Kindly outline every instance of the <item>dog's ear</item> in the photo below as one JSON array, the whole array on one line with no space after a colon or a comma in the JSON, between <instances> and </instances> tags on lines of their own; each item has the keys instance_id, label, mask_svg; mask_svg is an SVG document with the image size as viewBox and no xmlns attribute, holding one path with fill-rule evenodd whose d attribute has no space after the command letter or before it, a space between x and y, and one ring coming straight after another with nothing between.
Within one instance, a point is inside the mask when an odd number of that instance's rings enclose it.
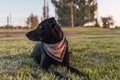
<instances>
[{"instance_id":1,"label":"dog's ear","mask_svg":"<svg viewBox=\"0 0 120 80\"><path fill-rule=\"evenodd\" d=\"M50 17L52 18L49 18L50 23L56 23L56 21L54 17Z\"/></svg>"},{"instance_id":2,"label":"dog's ear","mask_svg":"<svg viewBox=\"0 0 120 80\"><path fill-rule=\"evenodd\" d=\"M51 28L54 28L55 27L57 23L54 17L50 18L49 17L49 22L48 22Z\"/></svg>"},{"instance_id":3,"label":"dog's ear","mask_svg":"<svg viewBox=\"0 0 120 80\"><path fill-rule=\"evenodd\" d=\"M54 17L53 17L46 19L39 24L39 26L45 25L56 24L56 21Z\"/></svg>"}]
</instances>

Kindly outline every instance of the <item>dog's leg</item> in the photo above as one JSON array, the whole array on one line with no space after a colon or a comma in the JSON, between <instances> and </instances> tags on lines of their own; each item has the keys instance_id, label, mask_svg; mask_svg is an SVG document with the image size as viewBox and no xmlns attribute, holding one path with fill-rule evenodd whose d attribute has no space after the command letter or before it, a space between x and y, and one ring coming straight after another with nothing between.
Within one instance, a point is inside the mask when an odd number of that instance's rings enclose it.
<instances>
[{"instance_id":1,"label":"dog's leg","mask_svg":"<svg viewBox=\"0 0 120 80\"><path fill-rule=\"evenodd\" d=\"M45 70L48 70L49 66L50 66L51 62L50 58L44 53L42 53L41 57L40 66L39 64L40 68L41 68Z\"/></svg>"},{"instance_id":2,"label":"dog's leg","mask_svg":"<svg viewBox=\"0 0 120 80\"><path fill-rule=\"evenodd\" d=\"M33 58L36 62L38 65L40 63L41 57L41 42L38 42L34 47L34 48L31 54L31 58Z\"/></svg>"},{"instance_id":3,"label":"dog's leg","mask_svg":"<svg viewBox=\"0 0 120 80\"><path fill-rule=\"evenodd\" d=\"M43 43L39 42L34 46L33 52L32 50L31 57L33 58L38 54L36 53L40 53L41 44Z\"/></svg>"}]
</instances>

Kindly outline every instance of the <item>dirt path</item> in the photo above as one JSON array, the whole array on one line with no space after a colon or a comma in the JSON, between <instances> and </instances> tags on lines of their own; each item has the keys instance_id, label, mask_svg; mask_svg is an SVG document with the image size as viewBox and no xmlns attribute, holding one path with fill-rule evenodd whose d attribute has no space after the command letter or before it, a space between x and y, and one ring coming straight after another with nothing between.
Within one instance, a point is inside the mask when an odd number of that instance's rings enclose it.
<instances>
[{"instance_id":1,"label":"dirt path","mask_svg":"<svg viewBox=\"0 0 120 80\"><path fill-rule=\"evenodd\" d=\"M7 37L21 37L25 36L25 34L29 31L25 30L27 31L22 30L24 31L20 30L15 30L13 31L0 31L0 38ZM73 35L71 36L76 35L79 33L72 31L64 31L65 35L71 35L69 36Z\"/></svg>"},{"instance_id":2,"label":"dirt path","mask_svg":"<svg viewBox=\"0 0 120 80\"><path fill-rule=\"evenodd\" d=\"M25 35L27 31L9 31L11 32L5 31L1 31L0 34L0 38L5 37L20 37L25 36Z\"/></svg>"}]
</instances>

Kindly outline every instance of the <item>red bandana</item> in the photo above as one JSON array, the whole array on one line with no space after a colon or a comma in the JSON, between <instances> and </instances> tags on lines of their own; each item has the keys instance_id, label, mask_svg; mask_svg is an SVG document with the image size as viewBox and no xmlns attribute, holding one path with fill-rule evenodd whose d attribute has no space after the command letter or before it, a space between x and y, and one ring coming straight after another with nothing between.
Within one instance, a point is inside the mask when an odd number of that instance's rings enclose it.
<instances>
[{"instance_id":1,"label":"red bandana","mask_svg":"<svg viewBox=\"0 0 120 80\"><path fill-rule=\"evenodd\" d=\"M52 58L60 62L64 61L63 60L66 48L66 44L65 37L63 37L63 39L59 42L55 44L49 44L43 43L44 45L44 51Z\"/></svg>"}]
</instances>

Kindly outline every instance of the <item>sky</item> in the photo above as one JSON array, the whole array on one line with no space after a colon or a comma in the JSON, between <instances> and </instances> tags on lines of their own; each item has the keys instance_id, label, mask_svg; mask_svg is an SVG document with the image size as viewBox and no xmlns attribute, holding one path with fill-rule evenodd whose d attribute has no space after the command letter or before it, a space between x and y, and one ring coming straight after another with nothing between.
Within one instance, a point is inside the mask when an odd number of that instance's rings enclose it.
<instances>
[{"instance_id":1,"label":"sky","mask_svg":"<svg viewBox=\"0 0 120 80\"><path fill-rule=\"evenodd\" d=\"M40 18L39 19L41 18L43 13L42 11L43 5L43 1L45 0L0 0L0 26L5 25L6 25L7 21L6 17L11 15L11 24L14 25L25 25L26 18L32 13L35 15L36 15ZM102 17L113 16L113 18L115 21L115 25L120 26L120 0L97 0L98 2L98 17ZM55 14L54 8L55 9L53 4L51 4L50 0L48 0L49 6L50 7L49 10L49 14L52 18L52 15L54 18Z\"/></svg>"},{"instance_id":2,"label":"sky","mask_svg":"<svg viewBox=\"0 0 120 80\"><path fill-rule=\"evenodd\" d=\"M113 16L114 22L115 20L115 25L118 26L120 26L120 0L97 0L98 2L98 16L100 17Z\"/></svg>"}]
</instances>

